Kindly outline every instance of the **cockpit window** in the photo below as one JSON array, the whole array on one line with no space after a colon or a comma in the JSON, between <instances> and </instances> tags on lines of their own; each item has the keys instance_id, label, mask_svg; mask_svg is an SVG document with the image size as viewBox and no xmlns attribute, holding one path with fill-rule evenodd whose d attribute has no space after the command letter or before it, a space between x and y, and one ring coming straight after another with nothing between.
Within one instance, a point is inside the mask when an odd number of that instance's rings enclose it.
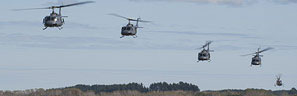
<instances>
[{"instance_id":1,"label":"cockpit window","mask_svg":"<svg viewBox=\"0 0 297 96\"><path fill-rule=\"evenodd\" d=\"M127 27L127 30L131 30L131 27Z\"/></svg>"},{"instance_id":2,"label":"cockpit window","mask_svg":"<svg viewBox=\"0 0 297 96\"><path fill-rule=\"evenodd\" d=\"M261 60L255 59L252 60L255 62L259 62Z\"/></svg>"},{"instance_id":3,"label":"cockpit window","mask_svg":"<svg viewBox=\"0 0 297 96\"><path fill-rule=\"evenodd\" d=\"M203 56L207 56L206 52L205 54L204 52Z\"/></svg>"},{"instance_id":4,"label":"cockpit window","mask_svg":"<svg viewBox=\"0 0 297 96\"><path fill-rule=\"evenodd\" d=\"M122 27L122 30L127 30L129 31L133 28L129 27Z\"/></svg>"},{"instance_id":5,"label":"cockpit window","mask_svg":"<svg viewBox=\"0 0 297 96\"><path fill-rule=\"evenodd\" d=\"M59 19L56 17L51 17L51 20L56 21Z\"/></svg>"},{"instance_id":6,"label":"cockpit window","mask_svg":"<svg viewBox=\"0 0 297 96\"><path fill-rule=\"evenodd\" d=\"M45 17L44 21L45 20L50 20L50 17Z\"/></svg>"},{"instance_id":7,"label":"cockpit window","mask_svg":"<svg viewBox=\"0 0 297 96\"><path fill-rule=\"evenodd\" d=\"M45 17L45 20L47 21L51 20L49 21L58 21L58 18L56 17Z\"/></svg>"},{"instance_id":8,"label":"cockpit window","mask_svg":"<svg viewBox=\"0 0 297 96\"><path fill-rule=\"evenodd\" d=\"M202 56L205 57L209 55L206 53L199 53L199 56Z\"/></svg>"}]
</instances>

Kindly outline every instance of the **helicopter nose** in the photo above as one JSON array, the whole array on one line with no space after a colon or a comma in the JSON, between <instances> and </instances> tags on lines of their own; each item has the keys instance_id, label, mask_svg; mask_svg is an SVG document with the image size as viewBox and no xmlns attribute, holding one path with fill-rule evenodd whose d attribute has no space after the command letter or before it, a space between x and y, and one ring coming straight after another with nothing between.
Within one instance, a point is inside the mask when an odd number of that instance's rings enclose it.
<instances>
[{"instance_id":1,"label":"helicopter nose","mask_svg":"<svg viewBox=\"0 0 297 96\"><path fill-rule=\"evenodd\" d=\"M55 21L47 21L43 23L45 24L44 25L49 27L56 26L57 25Z\"/></svg>"}]
</instances>

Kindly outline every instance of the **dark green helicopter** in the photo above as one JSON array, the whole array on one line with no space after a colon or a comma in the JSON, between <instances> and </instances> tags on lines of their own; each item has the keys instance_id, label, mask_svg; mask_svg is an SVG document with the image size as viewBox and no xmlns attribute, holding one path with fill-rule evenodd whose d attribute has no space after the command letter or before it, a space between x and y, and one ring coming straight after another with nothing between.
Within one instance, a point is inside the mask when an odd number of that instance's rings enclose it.
<instances>
[{"instance_id":1,"label":"dark green helicopter","mask_svg":"<svg viewBox=\"0 0 297 96\"><path fill-rule=\"evenodd\" d=\"M262 48L258 48L257 52L249 54L243 55L242 56L254 55L254 57L253 57L251 62L251 66L256 65L260 65L261 67L262 62L261 57L262 57L264 56L259 54L261 53L272 49L274 49L270 47L262 50L259 50Z\"/></svg>"},{"instance_id":2,"label":"dark green helicopter","mask_svg":"<svg viewBox=\"0 0 297 96\"><path fill-rule=\"evenodd\" d=\"M207 41L205 45L204 45L200 48L196 48L198 49L202 49L202 51L198 53L198 61L196 62L205 61L210 61L208 62L212 61L210 59L210 52L215 52L212 50L210 50L209 45L213 42L211 41Z\"/></svg>"},{"instance_id":3,"label":"dark green helicopter","mask_svg":"<svg viewBox=\"0 0 297 96\"><path fill-rule=\"evenodd\" d=\"M274 86L283 86L282 80L281 79L281 75L278 75L276 76L277 80Z\"/></svg>"},{"instance_id":4,"label":"dark green helicopter","mask_svg":"<svg viewBox=\"0 0 297 96\"><path fill-rule=\"evenodd\" d=\"M137 38L137 30L138 28L142 28L144 27L139 27L139 22L141 22L148 23L152 21L145 21L140 19L142 18L133 19L126 17L116 14L112 13L113 14L108 14L110 15L122 18L128 20L128 24L127 25L122 27L121 31L121 35L123 35L119 38L122 38L126 36L132 36L133 38ZM134 26L131 22L131 21L135 21L136 23Z\"/></svg>"},{"instance_id":5,"label":"dark green helicopter","mask_svg":"<svg viewBox=\"0 0 297 96\"><path fill-rule=\"evenodd\" d=\"M49 27L55 27L59 28L59 30L63 29L63 27L62 27L65 22L64 19L65 17L69 17L67 16L62 16L62 8L67 7L79 5L90 3L94 3L94 1L84 1L86 2L81 2L65 5L58 6L54 6L42 8L37 8L21 9L15 9L15 11L30 10L46 9L51 9L52 11L49 16L47 16L43 19L43 23L45 28L43 28L43 30L47 29ZM57 13L56 14L55 9L59 9L59 13Z\"/></svg>"}]
</instances>

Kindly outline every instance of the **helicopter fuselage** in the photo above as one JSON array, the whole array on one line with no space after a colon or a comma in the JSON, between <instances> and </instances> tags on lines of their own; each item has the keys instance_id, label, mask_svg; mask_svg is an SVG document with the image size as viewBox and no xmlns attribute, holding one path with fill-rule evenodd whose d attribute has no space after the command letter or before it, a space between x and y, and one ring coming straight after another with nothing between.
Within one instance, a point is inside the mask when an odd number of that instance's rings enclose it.
<instances>
[{"instance_id":1,"label":"helicopter fuselage","mask_svg":"<svg viewBox=\"0 0 297 96\"><path fill-rule=\"evenodd\" d=\"M64 20L63 17L55 13L53 13L49 16L47 16L43 19L43 23L45 27L60 27L64 24Z\"/></svg>"},{"instance_id":2,"label":"helicopter fuselage","mask_svg":"<svg viewBox=\"0 0 297 96\"><path fill-rule=\"evenodd\" d=\"M129 18L116 14L109 14L117 17L123 18L127 20L128 20L128 24L127 25L122 27L121 31L121 35L123 35L119 38L122 38L126 36L133 36L135 38L138 36L136 35L137 33L137 31L138 28L142 28L144 27L140 27L138 26L139 22L151 22L149 21L145 21L140 19L142 18L133 19ZM135 21L136 22L135 27L132 23L131 25L131 21Z\"/></svg>"},{"instance_id":3,"label":"helicopter fuselage","mask_svg":"<svg viewBox=\"0 0 297 96\"><path fill-rule=\"evenodd\" d=\"M261 59L260 55L255 55L252 59L252 60L251 64L254 65L261 65Z\"/></svg>"},{"instance_id":4,"label":"helicopter fuselage","mask_svg":"<svg viewBox=\"0 0 297 96\"><path fill-rule=\"evenodd\" d=\"M127 25L123 27L122 26L121 33L124 37L125 36L133 36L137 34L137 27L136 27L131 24L129 24Z\"/></svg>"},{"instance_id":5,"label":"helicopter fuselage","mask_svg":"<svg viewBox=\"0 0 297 96\"><path fill-rule=\"evenodd\" d=\"M283 86L282 79L281 81L280 76L281 75L277 76L277 80L275 86Z\"/></svg>"},{"instance_id":6,"label":"helicopter fuselage","mask_svg":"<svg viewBox=\"0 0 297 96\"><path fill-rule=\"evenodd\" d=\"M198 59L199 61L203 61L210 60L210 54L207 50L203 50L199 53L198 54Z\"/></svg>"},{"instance_id":7,"label":"helicopter fuselage","mask_svg":"<svg viewBox=\"0 0 297 96\"><path fill-rule=\"evenodd\" d=\"M283 85L281 80L277 80L276 85L278 86L282 86Z\"/></svg>"}]
</instances>

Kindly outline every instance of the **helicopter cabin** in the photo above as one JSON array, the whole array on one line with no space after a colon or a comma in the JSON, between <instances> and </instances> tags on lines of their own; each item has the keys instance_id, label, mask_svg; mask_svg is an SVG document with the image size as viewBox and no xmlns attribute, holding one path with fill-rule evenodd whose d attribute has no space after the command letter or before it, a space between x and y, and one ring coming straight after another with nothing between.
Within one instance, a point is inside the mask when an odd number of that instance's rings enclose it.
<instances>
[{"instance_id":1,"label":"helicopter cabin","mask_svg":"<svg viewBox=\"0 0 297 96\"><path fill-rule=\"evenodd\" d=\"M203 61L204 60L209 60L210 58L210 54L207 52L202 51L202 53L201 51L198 55L198 59Z\"/></svg>"},{"instance_id":2,"label":"helicopter cabin","mask_svg":"<svg viewBox=\"0 0 297 96\"><path fill-rule=\"evenodd\" d=\"M124 35L136 35L136 31L134 27L132 26L134 25L128 25L123 27L122 26L121 34Z\"/></svg>"},{"instance_id":3,"label":"helicopter cabin","mask_svg":"<svg viewBox=\"0 0 297 96\"><path fill-rule=\"evenodd\" d=\"M253 57L252 60L251 64L254 65L261 65L261 58L259 57Z\"/></svg>"},{"instance_id":4,"label":"helicopter cabin","mask_svg":"<svg viewBox=\"0 0 297 96\"><path fill-rule=\"evenodd\" d=\"M58 17L52 16L46 16L44 19L44 21L58 21Z\"/></svg>"},{"instance_id":5,"label":"helicopter cabin","mask_svg":"<svg viewBox=\"0 0 297 96\"><path fill-rule=\"evenodd\" d=\"M61 18L54 16L46 16L43 20L44 25L50 27L55 27L62 26L63 22L63 20L61 20Z\"/></svg>"},{"instance_id":6,"label":"helicopter cabin","mask_svg":"<svg viewBox=\"0 0 297 96\"><path fill-rule=\"evenodd\" d=\"M281 80L277 80L276 86L277 85L278 86L282 86L283 85Z\"/></svg>"}]
</instances>

